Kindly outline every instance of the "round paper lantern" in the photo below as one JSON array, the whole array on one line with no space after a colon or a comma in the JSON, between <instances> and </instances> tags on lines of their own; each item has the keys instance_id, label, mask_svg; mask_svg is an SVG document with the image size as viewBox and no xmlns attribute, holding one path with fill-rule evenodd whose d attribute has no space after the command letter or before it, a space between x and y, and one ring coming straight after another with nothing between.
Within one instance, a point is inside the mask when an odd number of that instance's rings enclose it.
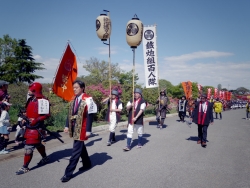
<instances>
[{"instance_id":1,"label":"round paper lantern","mask_svg":"<svg viewBox=\"0 0 250 188\"><path fill-rule=\"evenodd\" d=\"M126 31L126 38L128 45L132 48L137 48L137 46L139 46L142 40L143 32L143 25L142 23L137 16L136 14L127 24Z\"/></svg>"},{"instance_id":2,"label":"round paper lantern","mask_svg":"<svg viewBox=\"0 0 250 188\"><path fill-rule=\"evenodd\" d=\"M101 40L102 41L107 41L107 38L108 40L111 34L111 21L109 17L105 14L101 14L101 15L97 17L96 22L96 31L98 36Z\"/></svg>"}]
</instances>

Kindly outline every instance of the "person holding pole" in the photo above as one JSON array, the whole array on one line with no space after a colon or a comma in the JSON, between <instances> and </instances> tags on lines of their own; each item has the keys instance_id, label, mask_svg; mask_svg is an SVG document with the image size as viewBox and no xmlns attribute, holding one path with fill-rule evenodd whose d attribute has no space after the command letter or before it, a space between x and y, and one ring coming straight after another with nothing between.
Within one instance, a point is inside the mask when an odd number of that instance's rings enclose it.
<instances>
[{"instance_id":1,"label":"person holding pole","mask_svg":"<svg viewBox=\"0 0 250 188\"><path fill-rule=\"evenodd\" d=\"M112 90L111 95L111 97L108 97L102 100L102 103L107 103L108 105L108 109L106 115L105 120L109 122L109 129L110 133L108 143L107 141L107 146L111 146L111 144L112 144L116 141L115 136L115 129L117 125L120 120L120 113L122 110L122 103L120 99L119 98L119 94L117 90Z\"/></svg>"},{"instance_id":2,"label":"person holding pole","mask_svg":"<svg viewBox=\"0 0 250 188\"><path fill-rule=\"evenodd\" d=\"M141 148L142 146L143 127L143 112L144 112L146 107L146 103L144 99L142 97L142 90L138 88L135 88L134 93L134 99L129 101L127 104L127 111L129 112L128 119L128 123L127 142L127 146L122 150L126 151L130 151L131 149L131 143L134 130L136 130L138 135L138 143L137 148Z\"/></svg>"}]
</instances>

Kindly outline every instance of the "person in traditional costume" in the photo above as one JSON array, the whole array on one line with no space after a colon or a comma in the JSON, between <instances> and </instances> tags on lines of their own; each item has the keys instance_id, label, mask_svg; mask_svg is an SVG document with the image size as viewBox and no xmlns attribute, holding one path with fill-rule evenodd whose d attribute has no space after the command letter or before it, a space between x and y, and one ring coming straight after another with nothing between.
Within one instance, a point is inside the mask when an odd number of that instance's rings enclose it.
<instances>
[{"instance_id":1,"label":"person in traditional costume","mask_svg":"<svg viewBox=\"0 0 250 188\"><path fill-rule=\"evenodd\" d=\"M187 106L189 117L191 117L195 106L195 100L192 98L191 97L188 101Z\"/></svg>"},{"instance_id":2,"label":"person in traditional costume","mask_svg":"<svg viewBox=\"0 0 250 188\"><path fill-rule=\"evenodd\" d=\"M46 153L45 148L45 147L42 143L43 138L47 135L46 134L44 128L45 128L44 121L50 117L50 112L49 107L50 105L48 100L42 93L42 86L39 82L35 82L28 86L30 87L29 88L28 93L30 97L29 98L26 103L26 120L22 123L25 123L26 127L24 135L25 141L24 152L25 150L24 161L23 165L16 173L16 175L20 175L25 173L29 171L29 170L28 166L31 161L33 156L33 152L36 148L42 157L41 161L37 164L39 165L43 165L49 162L49 158Z\"/></svg>"},{"instance_id":3,"label":"person in traditional costume","mask_svg":"<svg viewBox=\"0 0 250 188\"><path fill-rule=\"evenodd\" d=\"M131 149L131 143L134 130L137 131L138 137L138 143L137 148L141 148L142 146L143 127L143 112L144 112L146 107L146 103L142 96L142 90L138 88L135 88L134 93L134 99L129 101L126 106L129 113L128 118L128 123L127 142L127 146L122 150L126 151L130 151ZM132 110L134 107L134 114L132 115L133 110Z\"/></svg>"},{"instance_id":4,"label":"person in traditional costume","mask_svg":"<svg viewBox=\"0 0 250 188\"><path fill-rule=\"evenodd\" d=\"M108 105L108 107L106 115L105 120L109 122L109 129L110 133L108 143L107 141L107 146L111 146L111 144L115 143L116 139L115 138L115 130L119 121L120 121L120 114L122 110L122 103L120 99L119 98L119 92L116 90L112 90L111 92L111 96L106 98L103 101L102 99L102 103L107 103ZM111 106L110 104L111 102Z\"/></svg>"},{"instance_id":5,"label":"person in traditional costume","mask_svg":"<svg viewBox=\"0 0 250 188\"><path fill-rule=\"evenodd\" d=\"M222 114L221 113L223 109L223 105L219 100L219 98L217 98L213 105L214 110L216 118L217 120L218 118L218 113L220 116L220 121L222 118Z\"/></svg>"},{"instance_id":6,"label":"person in traditional costume","mask_svg":"<svg viewBox=\"0 0 250 188\"><path fill-rule=\"evenodd\" d=\"M157 127L158 128L162 129L166 115L168 111L168 97L166 95L166 90L164 89L163 88L160 92L160 98L159 96L156 102L157 106L156 113L156 119L158 124Z\"/></svg>"},{"instance_id":7,"label":"person in traditional costume","mask_svg":"<svg viewBox=\"0 0 250 188\"><path fill-rule=\"evenodd\" d=\"M73 88L75 96L73 100L70 101L68 115L65 128L64 129L64 133L69 133L69 137L74 139L73 147L71 157L68 165L65 170L64 176L61 179L62 182L68 182L72 177L72 175L76 167L80 157L81 157L83 166L78 171L83 171L91 168L92 164L87 151L84 141L86 141L91 134L92 128L93 116L97 111L97 107L93 100L91 96L87 95L84 90L85 90L85 83L79 80L75 80L73 83Z\"/></svg>"},{"instance_id":8,"label":"person in traditional costume","mask_svg":"<svg viewBox=\"0 0 250 188\"><path fill-rule=\"evenodd\" d=\"M249 99L246 105L246 119L249 120L250 120L249 118L250 108L250 101Z\"/></svg>"},{"instance_id":9,"label":"person in traditional costume","mask_svg":"<svg viewBox=\"0 0 250 188\"><path fill-rule=\"evenodd\" d=\"M185 123L184 122L184 119L186 115L186 111L187 105L186 97L184 96L182 96L178 103L178 110L180 121L181 122Z\"/></svg>"},{"instance_id":10,"label":"person in traditional costume","mask_svg":"<svg viewBox=\"0 0 250 188\"><path fill-rule=\"evenodd\" d=\"M201 98L200 102L198 102L195 104L195 108L193 112L191 120L198 125L198 139L197 144L201 144L204 147L206 147L207 138L207 134L208 126L214 122L213 115L213 104L207 101L207 99L206 95L202 95Z\"/></svg>"}]
</instances>

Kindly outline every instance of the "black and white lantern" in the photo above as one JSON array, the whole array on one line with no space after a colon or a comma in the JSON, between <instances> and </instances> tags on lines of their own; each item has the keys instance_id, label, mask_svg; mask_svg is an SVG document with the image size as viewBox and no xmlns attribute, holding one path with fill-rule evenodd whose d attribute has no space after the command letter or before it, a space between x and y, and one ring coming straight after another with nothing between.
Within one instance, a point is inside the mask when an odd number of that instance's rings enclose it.
<instances>
[{"instance_id":1,"label":"black and white lantern","mask_svg":"<svg viewBox=\"0 0 250 188\"><path fill-rule=\"evenodd\" d=\"M101 40L102 41L107 41L107 38L108 40L111 34L111 21L109 17L105 14L102 14L96 18L96 31L98 36Z\"/></svg>"},{"instance_id":2,"label":"black and white lantern","mask_svg":"<svg viewBox=\"0 0 250 188\"><path fill-rule=\"evenodd\" d=\"M139 46L142 40L143 32L143 24L139 19L136 14L135 14L134 18L127 23L126 32L126 38L128 45L132 48L137 48L137 46Z\"/></svg>"}]
</instances>

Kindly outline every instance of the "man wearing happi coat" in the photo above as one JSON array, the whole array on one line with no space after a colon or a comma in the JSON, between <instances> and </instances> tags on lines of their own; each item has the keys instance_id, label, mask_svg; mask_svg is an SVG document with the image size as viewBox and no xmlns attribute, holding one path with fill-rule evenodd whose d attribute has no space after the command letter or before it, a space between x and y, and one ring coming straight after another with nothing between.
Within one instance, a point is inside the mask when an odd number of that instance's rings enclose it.
<instances>
[{"instance_id":1,"label":"man wearing happi coat","mask_svg":"<svg viewBox=\"0 0 250 188\"><path fill-rule=\"evenodd\" d=\"M195 104L195 108L193 112L191 120L198 125L198 139L197 144L201 144L204 147L206 147L207 137L207 131L210 124L213 124L214 120L213 117L213 104L207 101L207 97L206 95L202 95L201 98L201 100Z\"/></svg>"}]
</instances>

